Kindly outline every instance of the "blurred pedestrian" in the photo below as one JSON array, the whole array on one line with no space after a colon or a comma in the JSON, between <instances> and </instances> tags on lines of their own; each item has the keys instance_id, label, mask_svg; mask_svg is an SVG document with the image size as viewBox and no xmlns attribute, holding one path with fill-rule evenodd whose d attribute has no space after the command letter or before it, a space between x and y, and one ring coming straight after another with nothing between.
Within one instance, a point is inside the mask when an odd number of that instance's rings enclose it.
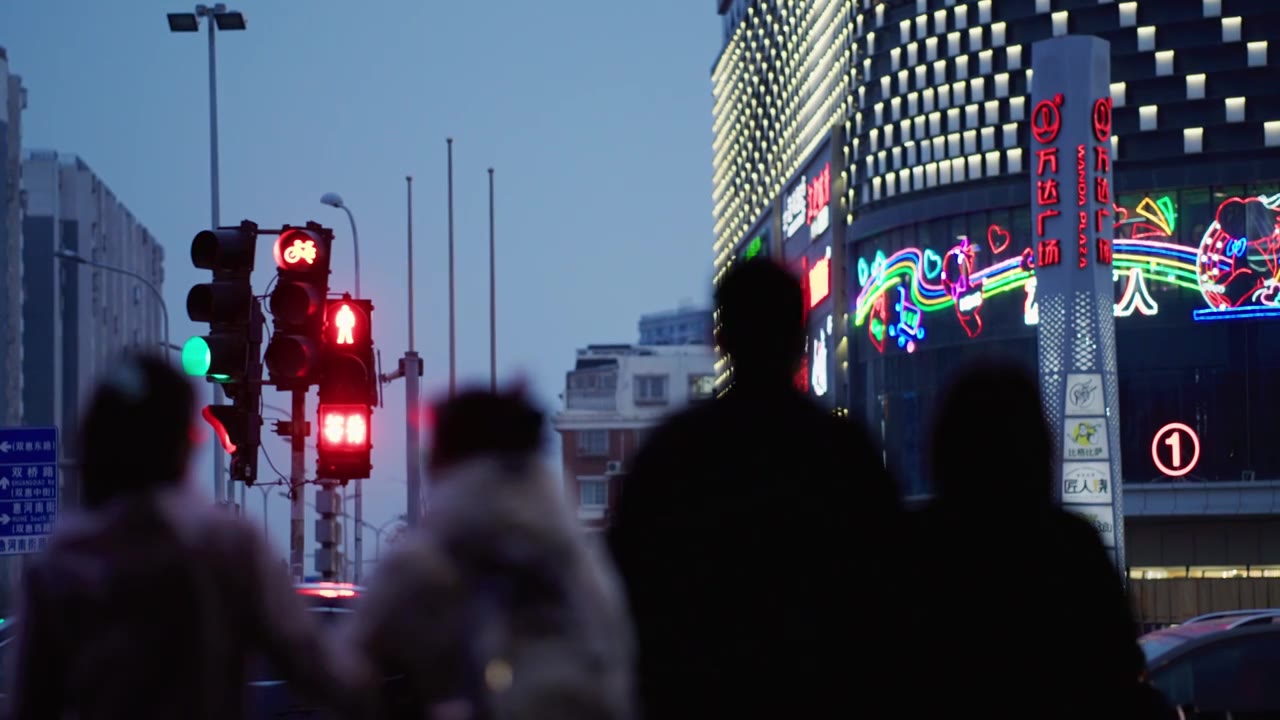
<instances>
[{"instance_id":1,"label":"blurred pedestrian","mask_svg":"<svg viewBox=\"0 0 1280 720\"><path fill-rule=\"evenodd\" d=\"M202 499L185 480L196 434L194 391L187 381L161 359L146 356L121 359L95 390L87 408L77 444L85 508L60 517L47 551L32 561L25 573L10 696L12 720L151 718L232 719L244 716L247 665L257 654L264 654L302 694L348 714L362 712L363 692L371 677L353 657L340 658L325 645L278 563L278 555L253 526Z\"/></svg>"},{"instance_id":2,"label":"blurred pedestrian","mask_svg":"<svg viewBox=\"0 0 1280 720\"><path fill-rule=\"evenodd\" d=\"M401 696L388 697L389 714L406 717L489 719L626 720L632 713L630 630L618 585L602 554L592 552L554 477L538 458L544 431L542 416L517 389L501 393L466 391L438 407L434 414L434 442L429 464L431 478L430 507L421 525L411 530L375 575L353 629L356 643L386 676L404 675L408 681Z\"/></svg>"},{"instance_id":3,"label":"blurred pedestrian","mask_svg":"<svg viewBox=\"0 0 1280 720\"><path fill-rule=\"evenodd\" d=\"M823 411L792 383L803 354L805 301L800 280L770 259L753 259L733 264L716 291L717 341L732 365L732 384L723 397L686 409L656 428L628 469L609 541L628 592L637 633L641 703L647 718L876 716L896 700L892 687L901 674L893 634L899 612L894 582L899 516L898 498L875 444L861 425Z\"/></svg>"},{"instance_id":4,"label":"blurred pedestrian","mask_svg":"<svg viewBox=\"0 0 1280 720\"><path fill-rule=\"evenodd\" d=\"M930 622L916 626L910 638L921 655L930 658L930 691L912 697L920 717L948 715L959 702L988 718L1148 718L1168 716L1153 691L1139 682L1146 665L1120 571L1112 562L1092 524L1055 504L1053 463L1061 461L1061 440L1054 441L1045 418L1037 380L1020 362L991 357L959 372L942 397L931 431L930 467L936 486L936 501L924 512L914 580L919 617Z\"/></svg>"}]
</instances>

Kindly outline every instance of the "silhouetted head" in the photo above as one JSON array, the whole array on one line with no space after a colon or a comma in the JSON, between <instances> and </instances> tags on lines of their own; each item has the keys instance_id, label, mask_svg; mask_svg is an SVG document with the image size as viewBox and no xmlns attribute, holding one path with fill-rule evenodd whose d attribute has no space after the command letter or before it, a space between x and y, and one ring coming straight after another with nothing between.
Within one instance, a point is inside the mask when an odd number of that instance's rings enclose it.
<instances>
[{"instance_id":1,"label":"silhouetted head","mask_svg":"<svg viewBox=\"0 0 1280 720\"><path fill-rule=\"evenodd\" d=\"M804 298L801 282L783 267L769 259L756 258L738 262L731 266L716 291L715 298L719 319L717 340L723 352L731 356L736 382L742 380L789 383L804 351Z\"/></svg>"},{"instance_id":2,"label":"silhouetted head","mask_svg":"<svg viewBox=\"0 0 1280 720\"><path fill-rule=\"evenodd\" d=\"M1042 406L1038 381L1022 364L1007 360L982 362L961 371L943 394L932 427L931 450L931 468L939 499L970 504L977 501L1001 505L1043 503L1052 500L1052 441Z\"/></svg>"},{"instance_id":3,"label":"silhouetted head","mask_svg":"<svg viewBox=\"0 0 1280 720\"><path fill-rule=\"evenodd\" d=\"M521 387L496 394L485 390L468 390L438 405L434 411L434 436L429 465L432 471L442 470L479 457L524 459L536 453L541 447L543 436L543 414L526 399Z\"/></svg>"},{"instance_id":4,"label":"silhouetted head","mask_svg":"<svg viewBox=\"0 0 1280 720\"><path fill-rule=\"evenodd\" d=\"M188 380L159 357L142 355L123 358L100 380L89 401L80 430L79 447L80 463L83 473L84 502L87 507L98 507L119 498L179 484L183 481L192 450L195 412L195 394Z\"/></svg>"}]
</instances>

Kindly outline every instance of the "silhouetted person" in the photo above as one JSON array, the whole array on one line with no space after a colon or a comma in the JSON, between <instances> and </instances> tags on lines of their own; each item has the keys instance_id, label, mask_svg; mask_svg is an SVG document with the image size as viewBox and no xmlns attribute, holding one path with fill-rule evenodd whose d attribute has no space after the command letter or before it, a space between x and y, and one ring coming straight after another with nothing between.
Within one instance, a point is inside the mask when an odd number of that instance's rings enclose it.
<instances>
[{"instance_id":1,"label":"silhouetted person","mask_svg":"<svg viewBox=\"0 0 1280 720\"><path fill-rule=\"evenodd\" d=\"M86 411L78 447L85 502L84 512L61 515L47 550L29 565L24 580L11 697L12 720L151 718L234 719L245 716L246 666L257 653L265 654L302 695L352 714L362 710L361 691L370 685L369 674L350 656L343 662L326 647L278 562L279 554L247 523L201 498L185 480L195 435L195 398L189 382L158 358L123 358L96 389Z\"/></svg>"},{"instance_id":2,"label":"silhouetted person","mask_svg":"<svg viewBox=\"0 0 1280 720\"><path fill-rule=\"evenodd\" d=\"M609 538L632 608L638 642L642 711L650 719L741 717L803 718L872 716L891 692L887 682L897 668L885 645L895 617L889 578L898 510L896 493L874 445L860 426L831 416L792 385L804 346L804 298L799 280L770 260L747 260L732 266L716 292L719 346L733 359L733 385L723 397L683 410L655 429L629 470Z\"/></svg>"},{"instance_id":3,"label":"silhouetted person","mask_svg":"<svg viewBox=\"0 0 1280 720\"><path fill-rule=\"evenodd\" d=\"M1145 664L1120 573L1112 563L1093 524L1055 505L1052 464L1062 461L1062 441L1052 437L1044 415L1037 379L1015 362L996 359L962 370L944 393L931 429L930 465L937 492L935 503L924 512L913 591L919 621L913 641L923 662L927 661L930 692L913 695L921 717L944 717L968 710L970 716L992 718L1149 718L1137 683Z\"/></svg>"},{"instance_id":4,"label":"silhouetted person","mask_svg":"<svg viewBox=\"0 0 1280 720\"><path fill-rule=\"evenodd\" d=\"M632 642L621 589L602 552L592 552L555 479L538 457L543 442L544 418L517 390L501 393L465 391L436 410L430 466L432 484L426 517L378 569L353 628L356 643L386 675L404 674L408 681L405 696L397 701L406 717L463 717L473 720L629 720L634 714Z\"/></svg>"}]
</instances>

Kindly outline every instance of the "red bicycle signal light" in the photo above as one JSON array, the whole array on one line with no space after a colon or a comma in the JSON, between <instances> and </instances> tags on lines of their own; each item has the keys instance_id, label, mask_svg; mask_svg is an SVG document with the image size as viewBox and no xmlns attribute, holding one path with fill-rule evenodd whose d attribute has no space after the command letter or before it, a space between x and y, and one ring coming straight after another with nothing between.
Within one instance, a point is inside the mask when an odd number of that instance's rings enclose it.
<instances>
[{"instance_id":1,"label":"red bicycle signal light","mask_svg":"<svg viewBox=\"0 0 1280 720\"><path fill-rule=\"evenodd\" d=\"M316 233L303 228L288 228L278 236L273 249L274 258L278 268L282 270L301 271L326 271L328 267L328 243Z\"/></svg>"}]
</instances>

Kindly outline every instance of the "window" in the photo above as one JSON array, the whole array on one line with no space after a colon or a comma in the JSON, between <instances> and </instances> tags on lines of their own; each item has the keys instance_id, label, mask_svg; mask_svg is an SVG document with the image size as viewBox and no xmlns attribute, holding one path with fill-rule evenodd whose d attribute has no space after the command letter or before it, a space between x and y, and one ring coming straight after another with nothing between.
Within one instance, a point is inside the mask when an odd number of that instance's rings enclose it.
<instances>
[{"instance_id":1,"label":"window","mask_svg":"<svg viewBox=\"0 0 1280 720\"><path fill-rule=\"evenodd\" d=\"M1280 659L1280 645L1275 644L1275 632L1266 631L1241 635L1210 643L1175 661L1154 676L1153 681L1171 703L1182 704L1193 703L1205 712L1229 710L1241 712L1258 711L1275 707L1280 689L1272 680L1272 670Z\"/></svg>"},{"instance_id":2,"label":"window","mask_svg":"<svg viewBox=\"0 0 1280 720\"><path fill-rule=\"evenodd\" d=\"M600 508L607 507L608 501L608 485L606 480L602 478L580 478L578 479L579 499L579 506L585 508Z\"/></svg>"},{"instance_id":3,"label":"window","mask_svg":"<svg viewBox=\"0 0 1280 720\"><path fill-rule=\"evenodd\" d=\"M691 374L689 377L689 397L690 401L698 401L710 399L715 396L715 376L711 374Z\"/></svg>"},{"instance_id":4,"label":"window","mask_svg":"<svg viewBox=\"0 0 1280 720\"><path fill-rule=\"evenodd\" d=\"M609 449L608 434L607 430L584 430L577 433L578 456L595 457L607 455Z\"/></svg>"},{"instance_id":5,"label":"window","mask_svg":"<svg viewBox=\"0 0 1280 720\"><path fill-rule=\"evenodd\" d=\"M667 387L668 377L664 375L636 375L634 384L635 392L634 399L637 404L667 404Z\"/></svg>"}]
</instances>

